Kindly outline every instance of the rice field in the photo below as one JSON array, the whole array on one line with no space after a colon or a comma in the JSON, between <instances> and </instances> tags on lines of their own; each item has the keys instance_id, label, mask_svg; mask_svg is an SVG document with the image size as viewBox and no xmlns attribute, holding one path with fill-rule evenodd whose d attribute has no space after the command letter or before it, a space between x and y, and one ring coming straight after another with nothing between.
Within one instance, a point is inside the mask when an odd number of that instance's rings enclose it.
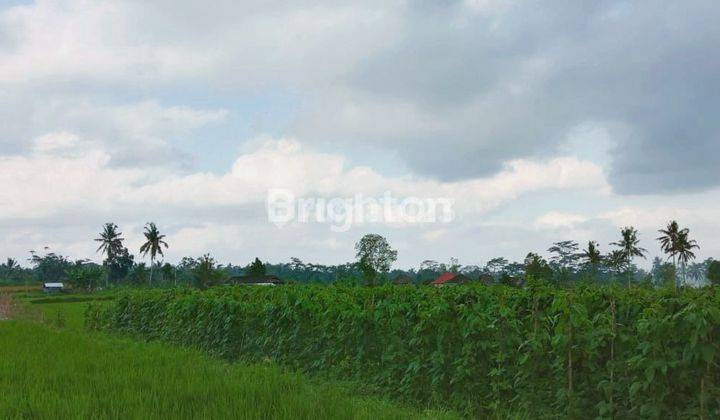
<instances>
[{"instance_id":1,"label":"rice field","mask_svg":"<svg viewBox=\"0 0 720 420\"><path fill-rule=\"evenodd\" d=\"M357 395L349 385L311 379L297 373L288 372L270 363L252 365L226 362L212 358L194 350L86 332L82 327L82 313L87 302L59 302L32 306L42 306L46 324L20 320L0 321L0 419L33 418L39 419L74 418L148 419L187 418L367 419L456 418L451 414L417 410L374 397Z\"/></svg>"}]
</instances>

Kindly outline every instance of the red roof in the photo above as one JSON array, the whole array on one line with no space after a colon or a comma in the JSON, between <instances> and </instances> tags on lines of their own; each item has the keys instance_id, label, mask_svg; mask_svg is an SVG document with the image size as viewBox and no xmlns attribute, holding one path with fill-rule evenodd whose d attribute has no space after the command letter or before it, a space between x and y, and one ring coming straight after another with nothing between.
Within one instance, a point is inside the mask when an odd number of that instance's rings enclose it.
<instances>
[{"instance_id":1,"label":"red roof","mask_svg":"<svg viewBox=\"0 0 720 420\"><path fill-rule=\"evenodd\" d=\"M440 285L445 283L450 282L459 274L447 272L438 277L436 280L431 283L431 284L436 285Z\"/></svg>"}]
</instances>

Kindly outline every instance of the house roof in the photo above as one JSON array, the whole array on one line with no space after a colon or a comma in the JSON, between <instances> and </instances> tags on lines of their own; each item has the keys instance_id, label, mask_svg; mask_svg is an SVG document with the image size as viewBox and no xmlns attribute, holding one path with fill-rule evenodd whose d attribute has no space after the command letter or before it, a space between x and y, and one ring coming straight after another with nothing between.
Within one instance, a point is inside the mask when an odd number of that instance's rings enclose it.
<instances>
[{"instance_id":1,"label":"house roof","mask_svg":"<svg viewBox=\"0 0 720 420\"><path fill-rule=\"evenodd\" d=\"M458 275L459 274L447 272L438 277L436 280L431 283L431 284L435 285L439 285L444 284L450 282L455 279Z\"/></svg>"}]
</instances>

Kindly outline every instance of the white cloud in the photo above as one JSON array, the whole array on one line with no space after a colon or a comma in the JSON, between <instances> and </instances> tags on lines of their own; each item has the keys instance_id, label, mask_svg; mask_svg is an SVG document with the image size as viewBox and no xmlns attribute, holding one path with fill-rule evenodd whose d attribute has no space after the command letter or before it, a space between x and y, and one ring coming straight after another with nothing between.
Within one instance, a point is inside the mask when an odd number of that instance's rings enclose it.
<instances>
[{"instance_id":1,"label":"white cloud","mask_svg":"<svg viewBox=\"0 0 720 420\"><path fill-rule=\"evenodd\" d=\"M549 229L572 228L579 224L587 221L588 217L583 215L577 214L554 211L552 211L537 218L534 223L534 226L539 229Z\"/></svg>"}]
</instances>

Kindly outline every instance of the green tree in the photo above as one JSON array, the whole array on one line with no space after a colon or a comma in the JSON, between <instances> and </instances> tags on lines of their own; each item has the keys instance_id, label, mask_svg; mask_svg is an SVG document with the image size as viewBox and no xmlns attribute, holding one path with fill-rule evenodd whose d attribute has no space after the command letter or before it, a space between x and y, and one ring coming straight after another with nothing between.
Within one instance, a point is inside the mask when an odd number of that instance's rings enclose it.
<instances>
[{"instance_id":1,"label":"green tree","mask_svg":"<svg viewBox=\"0 0 720 420\"><path fill-rule=\"evenodd\" d=\"M100 286L104 273L103 268L95 264L79 261L70 271L68 275L68 282L76 289L83 290L89 292L96 290Z\"/></svg>"},{"instance_id":2,"label":"green tree","mask_svg":"<svg viewBox=\"0 0 720 420\"><path fill-rule=\"evenodd\" d=\"M30 251L31 256L29 260L34 267L34 271L39 281L46 282L61 282L67 279L68 271L72 268L72 264L66 257L52 252L48 252L44 255L41 256L34 251ZM46 252L49 248L45 247Z\"/></svg>"},{"instance_id":3,"label":"green tree","mask_svg":"<svg viewBox=\"0 0 720 420\"><path fill-rule=\"evenodd\" d=\"M645 258L646 249L639 246L638 231L633 227L626 227L621 230L621 240L610 244L619 247L619 251L624 259L626 266L626 275L628 275L628 286L629 286L631 278L629 271L631 266L632 260L636 257Z\"/></svg>"},{"instance_id":4,"label":"green tree","mask_svg":"<svg viewBox=\"0 0 720 420\"><path fill-rule=\"evenodd\" d=\"M154 265L156 255L164 256L162 248L163 245L166 249L170 246L164 241L165 235L161 235L155 223L151 222L147 224L146 223L144 235L147 241L141 246L140 251L144 258L149 253L151 258L150 279L149 283L152 284L153 275L155 263Z\"/></svg>"},{"instance_id":5,"label":"green tree","mask_svg":"<svg viewBox=\"0 0 720 420\"><path fill-rule=\"evenodd\" d=\"M111 280L117 280L119 272L118 267L118 260L123 257L124 251L122 233L116 224L108 222L104 225L99 238L96 238L95 241L101 243L96 252L100 252L106 256L104 264L108 269L108 273L106 277L106 285Z\"/></svg>"},{"instance_id":6,"label":"green tree","mask_svg":"<svg viewBox=\"0 0 720 420\"><path fill-rule=\"evenodd\" d=\"M215 260L208 254L206 254L196 260L196 263L191 270L193 282L195 286L201 289L205 289L209 287L223 283L225 279L226 273L217 266Z\"/></svg>"},{"instance_id":7,"label":"green tree","mask_svg":"<svg viewBox=\"0 0 720 420\"><path fill-rule=\"evenodd\" d=\"M720 286L720 261L714 260L708 265L707 277L710 282L711 286Z\"/></svg>"},{"instance_id":8,"label":"green tree","mask_svg":"<svg viewBox=\"0 0 720 420\"><path fill-rule=\"evenodd\" d=\"M379 274L388 272L392 264L397 258L397 251L392 249L386 239L380 235L376 234L367 234L355 245L356 257L358 261L358 266L365 276L368 285L375 285Z\"/></svg>"},{"instance_id":9,"label":"green tree","mask_svg":"<svg viewBox=\"0 0 720 420\"><path fill-rule=\"evenodd\" d=\"M680 263L683 276L683 283L686 279L686 269L687 263L696 257L692 250L699 248L697 241L689 239L689 228L680 228L676 220L671 220L665 229L658 230L661 236L657 238L664 253L668 254L668 258L672 258L673 265L677 266L678 261Z\"/></svg>"},{"instance_id":10,"label":"green tree","mask_svg":"<svg viewBox=\"0 0 720 420\"><path fill-rule=\"evenodd\" d=\"M581 254L584 259L585 264L590 267L595 271L602 262L602 255L599 249L598 243L594 241L589 241L586 249Z\"/></svg>"},{"instance_id":11,"label":"green tree","mask_svg":"<svg viewBox=\"0 0 720 420\"><path fill-rule=\"evenodd\" d=\"M525 269L525 274L527 278L531 278L535 280L539 280L548 281L552 279L552 270L548 263L539 255L531 252L532 253L528 253L524 261Z\"/></svg>"},{"instance_id":12,"label":"green tree","mask_svg":"<svg viewBox=\"0 0 720 420\"><path fill-rule=\"evenodd\" d=\"M266 275L266 265L262 263L260 259L256 257L254 261L250 264L248 266L246 270L247 275L253 277L262 277Z\"/></svg>"},{"instance_id":13,"label":"green tree","mask_svg":"<svg viewBox=\"0 0 720 420\"><path fill-rule=\"evenodd\" d=\"M677 254L677 245L680 232L679 225L676 220L671 220L665 229L661 229L657 232L661 233L661 236L656 239L660 242L662 251L667 254L668 254L668 258L672 258L673 262L673 265L675 265L675 258Z\"/></svg>"},{"instance_id":14,"label":"green tree","mask_svg":"<svg viewBox=\"0 0 720 420\"><path fill-rule=\"evenodd\" d=\"M686 269L688 262L695 259L697 255L691 250L695 249L699 249L699 246L695 240L689 239L689 230L686 228L680 231L677 241L676 248L677 259L680 264L683 278L683 282L685 282L687 270Z\"/></svg>"}]
</instances>

